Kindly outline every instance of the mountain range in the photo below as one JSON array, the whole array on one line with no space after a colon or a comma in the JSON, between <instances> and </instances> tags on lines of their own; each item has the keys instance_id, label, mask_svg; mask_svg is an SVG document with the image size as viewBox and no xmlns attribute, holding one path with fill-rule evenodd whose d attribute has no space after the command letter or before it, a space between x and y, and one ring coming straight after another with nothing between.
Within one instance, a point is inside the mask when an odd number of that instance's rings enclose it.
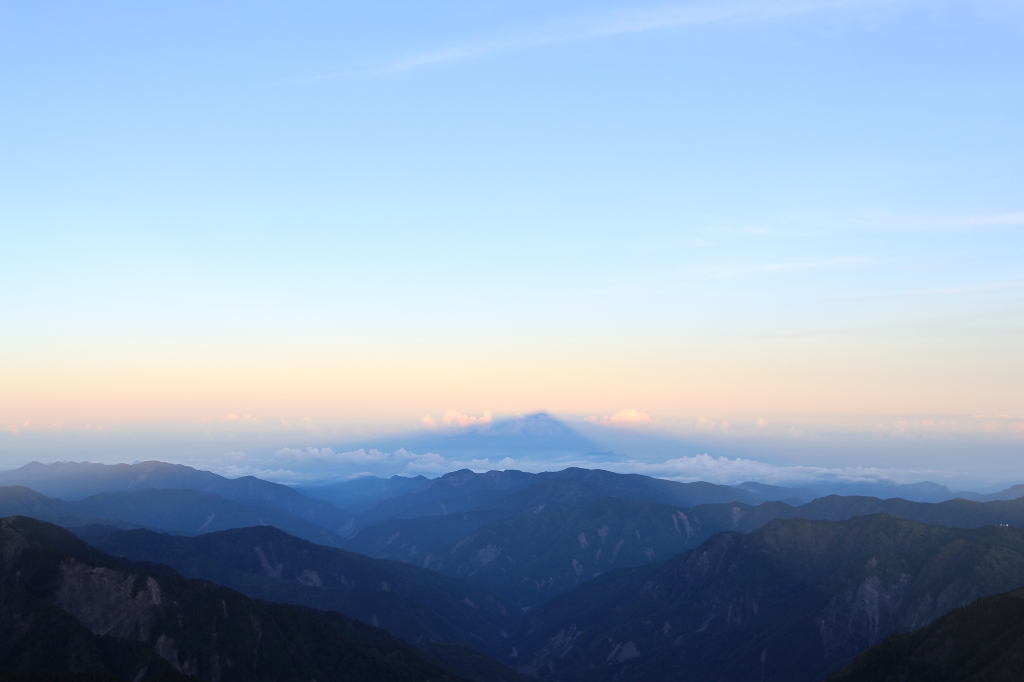
<instances>
[{"instance_id":1,"label":"mountain range","mask_svg":"<svg viewBox=\"0 0 1024 682\"><path fill-rule=\"evenodd\" d=\"M520 610L505 599L472 584L405 563L375 559L343 550L314 544L267 526L222 531L193 537L184 537L144 530L90 533L88 527L79 531L84 539L107 553L132 560L169 565L186 577L205 579L259 599L305 605L338 612L385 629L411 643L444 642L474 646L498 657L508 653L503 640L522 619Z\"/></svg>"},{"instance_id":2,"label":"mountain range","mask_svg":"<svg viewBox=\"0 0 1024 682\"><path fill-rule=\"evenodd\" d=\"M310 497L288 486L249 476L232 479L184 465L148 461L132 464L102 464L83 462L59 462L47 465L33 462L15 470L0 472L0 486L24 486L48 496L72 501L94 496L101 493L125 493L156 489L191 490L256 507L272 508L337 533L351 517L330 503Z\"/></svg>"},{"instance_id":3,"label":"mountain range","mask_svg":"<svg viewBox=\"0 0 1024 682\"><path fill-rule=\"evenodd\" d=\"M398 682L458 680L457 676L380 629L353 621L339 614L290 605L255 601L234 591L202 581L187 580L164 566L136 564L104 554L59 527L23 517L0 519L0 668L104 673L123 680L163 679L168 680L200 679L215 682L294 679L391 681Z\"/></svg>"},{"instance_id":4,"label":"mountain range","mask_svg":"<svg viewBox=\"0 0 1024 682\"><path fill-rule=\"evenodd\" d=\"M297 536L322 544L340 546L344 540L330 530L270 506L246 504L196 490L146 489L123 492L102 493L71 501L51 498L23 486L0 487L0 516L22 515L53 522L66 527L74 527L97 523L120 527L147 527L182 534L194 534L248 526L272 525Z\"/></svg>"},{"instance_id":5,"label":"mountain range","mask_svg":"<svg viewBox=\"0 0 1024 682\"><path fill-rule=\"evenodd\" d=\"M1007 593L986 597L946 615L929 625L909 633L894 636L864 652L842 671L829 678L829 682L1010 682L1024 678L1024 588Z\"/></svg>"},{"instance_id":6,"label":"mountain range","mask_svg":"<svg viewBox=\"0 0 1024 682\"><path fill-rule=\"evenodd\" d=\"M110 467L90 464L32 465L0 474L0 482L19 482L0 489L0 515L21 514L65 526L103 552L107 562L132 561L152 572L204 580L265 603L305 608L386 631L417 657L448 674L482 682L506 682L532 675L547 679L825 679L861 653L982 597L1023 586L1019 527L1024 527L1024 488L1012 488L981 500L953 499L936 503L846 495L813 496L811 491L749 482L736 486L679 482L579 468L545 473L456 471L437 478L367 478L299 490L253 478L231 479L177 465L148 462ZM147 674L183 674L155 662Z\"/></svg>"},{"instance_id":7,"label":"mountain range","mask_svg":"<svg viewBox=\"0 0 1024 682\"><path fill-rule=\"evenodd\" d=\"M1024 535L1017 529L996 526L967 530L930 526L875 514L842 522L778 520L748 534L721 533L697 548L661 563L610 572L552 599L534 613L516 635L525 671L551 680L748 680L815 680L839 669L857 654L891 634L908 631L981 597L1024 585Z\"/></svg>"},{"instance_id":8,"label":"mountain range","mask_svg":"<svg viewBox=\"0 0 1024 682\"><path fill-rule=\"evenodd\" d=\"M1024 527L1024 499L983 503L965 500L952 500L938 504L910 502L904 500L830 496L797 507L778 501L752 505L739 503L699 505L684 507L598 495L567 482L562 495L552 495L546 503L535 497L519 498L523 503L444 516L393 520L367 528L345 543L347 548L375 557L396 559L416 564L484 586L531 609L552 596L612 569L653 563L695 547L716 534L726 531L751 532L775 519L842 520L869 514L882 514L935 525L966 529L999 523Z\"/></svg>"}]
</instances>

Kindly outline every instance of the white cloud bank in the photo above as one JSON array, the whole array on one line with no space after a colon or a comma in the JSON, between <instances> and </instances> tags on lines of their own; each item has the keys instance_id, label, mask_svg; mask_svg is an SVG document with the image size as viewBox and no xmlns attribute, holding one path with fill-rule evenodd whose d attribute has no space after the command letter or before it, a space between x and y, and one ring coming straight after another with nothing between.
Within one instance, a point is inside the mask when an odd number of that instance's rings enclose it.
<instances>
[{"instance_id":1,"label":"white cloud bank","mask_svg":"<svg viewBox=\"0 0 1024 682\"><path fill-rule=\"evenodd\" d=\"M364 449L336 453L329 447L308 447L304 449L282 448L274 455L277 459L302 467L313 465L332 465L336 467L355 466L387 469L394 473L413 475L437 475L466 468L479 472L495 469L516 468L517 461L509 457L493 461L489 458L482 458L466 460L445 457L439 454L431 452L420 454L401 448L389 453L372 448L368 450ZM316 475L298 474L312 478L323 478L322 473Z\"/></svg>"},{"instance_id":2,"label":"white cloud bank","mask_svg":"<svg viewBox=\"0 0 1024 682\"><path fill-rule=\"evenodd\" d=\"M571 466L645 475L684 482L699 481L729 485L750 481L781 485L799 485L820 482L870 482L887 481L909 483L927 480L948 480L952 472L932 469L903 469L868 467L826 467L795 465L782 466L745 458L714 457L707 454L680 457L658 462L632 460L618 461L568 461L556 463L526 459L517 460L510 457L461 459L430 452L418 454L402 448L390 453L374 449L336 453L330 448L308 447L304 449L282 448L276 457L299 469L250 466L228 463L216 469L217 473L230 477L250 475L283 483L301 483L352 478L362 475L425 475L429 478L464 468L479 472L513 469L535 472L560 470ZM325 476L324 465L329 465L334 471ZM337 471L351 468L355 471Z\"/></svg>"},{"instance_id":3,"label":"white cloud bank","mask_svg":"<svg viewBox=\"0 0 1024 682\"><path fill-rule=\"evenodd\" d=\"M699 454L671 459L660 463L634 461L591 463L587 466L625 473L636 473L682 481L703 481L722 484L735 484L750 481L781 485L808 484L816 482L861 482L894 481L900 483L918 482L926 479L947 478L951 472L938 470L912 470L859 467L780 466L749 459L739 458L713 457L707 454Z\"/></svg>"}]
</instances>

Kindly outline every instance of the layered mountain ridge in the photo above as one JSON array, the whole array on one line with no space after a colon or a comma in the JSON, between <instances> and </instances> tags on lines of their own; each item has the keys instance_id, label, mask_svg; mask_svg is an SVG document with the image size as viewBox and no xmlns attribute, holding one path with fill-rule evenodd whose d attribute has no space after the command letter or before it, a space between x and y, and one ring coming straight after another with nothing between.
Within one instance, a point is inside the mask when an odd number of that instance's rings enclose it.
<instances>
[{"instance_id":1,"label":"layered mountain ridge","mask_svg":"<svg viewBox=\"0 0 1024 682\"><path fill-rule=\"evenodd\" d=\"M194 678L211 682L295 679L339 680L446 681L460 678L422 657L408 646L384 632L337 614L289 605L256 602L232 590L206 582L187 580L165 567L133 563L106 555L55 526L21 516L0 521L0 668L102 672L124 680L141 680L152 674L170 674L173 679Z\"/></svg>"}]
</instances>

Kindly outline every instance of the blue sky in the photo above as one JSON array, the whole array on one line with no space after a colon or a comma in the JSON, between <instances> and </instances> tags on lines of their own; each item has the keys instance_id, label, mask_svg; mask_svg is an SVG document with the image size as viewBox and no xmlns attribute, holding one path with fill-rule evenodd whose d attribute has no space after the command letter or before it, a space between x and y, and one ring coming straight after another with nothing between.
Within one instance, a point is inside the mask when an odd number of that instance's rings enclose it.
<instances>
[{"instance_id":1,"label":"blue sky","mask_svg":"<svg viewBox=\"0 0 1024 682\"><path fill-rule=\"evenodd\" d=\"M954 477L966 466L1000 478L1013 471L1024 443L1024 195L1024 10L1015 2L807 1L800 2L552 3L53 3L0 4L0 318L0 466L40 458L219 457L227 446L207 429L256 429L236 436L255 463L286 447L373 446L451 411L500 417L546 410L581 427L631 409L650 420L627 425L677 437L682 455L702 451L805 465L854 466L878 458L917 472L926 463ZM641 438L629 456L669 456ZM880 433L886 438L867 453L848 443ZM813 449L791 439L810 431L823 440ZM909 428L924 445L899 445Z\"/></svg>"}]
</instances>

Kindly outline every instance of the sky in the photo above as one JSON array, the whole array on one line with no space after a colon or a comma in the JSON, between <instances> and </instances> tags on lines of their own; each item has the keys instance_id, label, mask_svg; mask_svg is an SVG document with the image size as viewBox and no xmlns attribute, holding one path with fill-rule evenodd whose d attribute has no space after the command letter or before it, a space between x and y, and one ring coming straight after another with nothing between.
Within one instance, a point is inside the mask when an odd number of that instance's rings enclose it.
<instances>
[{"instance_id":1,"label":"sky","mask_svg":"<svg viewBox=\"0 0 1024 682\"><path fill-rule=\"evenodd\" d=\"M351 475L367 470L356 451L387 453L375 473L436 473L462 465L543 467L571 461L651 467L652 474L727 479L738 465L777 481L820 471L879 471L895 479L992 484L1024 481L1024 8L1011 0L768 0L760 2L463 2L288 3L0 2L0 469L31 461L161 459L285 479ZM608 455L539 447L515 457L483 438L472 452L458 449L459 436L540 412L552 415Z\"/></svg>"}]
</instances>

